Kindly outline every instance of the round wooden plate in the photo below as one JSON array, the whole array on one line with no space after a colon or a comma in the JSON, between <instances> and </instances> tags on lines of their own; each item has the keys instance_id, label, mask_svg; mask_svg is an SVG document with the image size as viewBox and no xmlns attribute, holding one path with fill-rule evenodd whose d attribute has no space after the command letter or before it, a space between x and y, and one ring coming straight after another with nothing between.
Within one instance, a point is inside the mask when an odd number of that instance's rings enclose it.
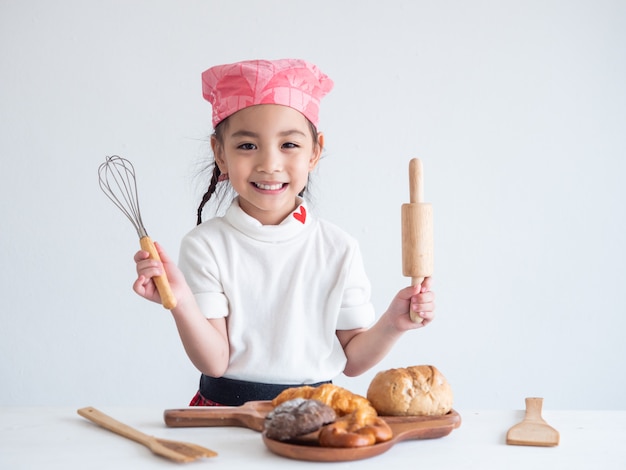
<instances>
[{"instance_id":1,"label":"round wooden plate","mask_svg":"<svg viewBox=\"0 0 626 470\"><path fill-rule=\"evenodd\" d=\"M453 409L448 414L441 416L383 417L393 431L393 438L389 441L371 446L355 448L340 448L322 447L318 445L316 440L312 439L295 442L283 442L267 438L264 431L262 435L263 442L270 451L281 456L298 460L325 462L351 461L365 459L382 454L401 441L411 439L428 439L446 436L454 429L459 427L461 423L461 416Z\"/></svg>"}]
</instances>

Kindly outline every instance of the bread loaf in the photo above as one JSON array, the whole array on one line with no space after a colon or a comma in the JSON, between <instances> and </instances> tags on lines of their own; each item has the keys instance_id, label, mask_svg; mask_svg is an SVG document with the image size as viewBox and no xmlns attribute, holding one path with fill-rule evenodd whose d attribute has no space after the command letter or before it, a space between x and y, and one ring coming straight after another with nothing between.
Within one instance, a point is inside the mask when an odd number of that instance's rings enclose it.
<instances>
[{"instance_id":1,"label":"bread loaf","mask_svg":"<svg viewBox=\"0 0 626 470\"><path fill-rule=\"evenodd\" d=\"M453 395L451 387L447 380L436 367L429 365L418 365L404 368L389 369L376 374L369 386L367 393L367 398L380 415L387 416L429 416L444 415L452 409Z\"/></svg>"}]
</instances>

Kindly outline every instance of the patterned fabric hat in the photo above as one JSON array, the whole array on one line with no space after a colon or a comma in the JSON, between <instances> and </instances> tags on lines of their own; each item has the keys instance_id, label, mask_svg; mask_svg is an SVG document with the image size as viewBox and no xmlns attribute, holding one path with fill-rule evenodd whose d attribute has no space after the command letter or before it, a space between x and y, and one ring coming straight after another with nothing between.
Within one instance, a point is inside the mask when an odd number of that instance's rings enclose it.
<instances>
[{"instance_id":1,"label":"patterned fabric hat","mask_svg":"<svg viewBox=\"0 0 626 470\"><path fill-rule=\"evenodd\" d=\"M214 127L225 118L246 107L261 104L277 104L290 107L300 112L317 127L319 119L319 107L321 98L331 91L334 82L313 64L300 59L281 59L279 60L254 60L214 66L202 73L202 85L203 97L212 104L212 122Z\"/></svg>"}]
</instances>

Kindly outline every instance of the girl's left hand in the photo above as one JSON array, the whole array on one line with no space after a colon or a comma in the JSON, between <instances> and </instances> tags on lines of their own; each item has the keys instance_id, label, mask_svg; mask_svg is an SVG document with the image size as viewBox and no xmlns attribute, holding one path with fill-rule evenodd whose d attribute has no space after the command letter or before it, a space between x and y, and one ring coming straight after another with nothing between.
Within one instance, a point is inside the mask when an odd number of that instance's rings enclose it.
<instances>
[{"instance_id":1,"label":"girl's left hand","mask_svg":"<svg viewBox=\"0 0 626 470\"><path fill-rule=\"evenodd\" d=\"M411 286L403 289L396 294L389 307L388 312L392 317L394 323L399 330L406 330L420 328L426 326L434 319L435 302L435 293L431 290L432 282L432 278L426 277L420 286ZM410 311L417 313L422 322L414 322L410 317Z\"/></svg>"}]
</instances>

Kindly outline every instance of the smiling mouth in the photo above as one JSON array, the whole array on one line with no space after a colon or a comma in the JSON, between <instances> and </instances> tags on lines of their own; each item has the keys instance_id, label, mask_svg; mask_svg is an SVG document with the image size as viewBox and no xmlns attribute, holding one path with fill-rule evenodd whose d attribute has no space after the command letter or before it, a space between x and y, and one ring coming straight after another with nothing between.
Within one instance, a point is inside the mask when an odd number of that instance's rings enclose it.
<instances>
[{"instance_id":1,"label":"smiling mouth","mask_svg":"<svg viewBox=\"0 0 626 470\"><path fill-rule=\"evenodd\" d=\"M255 181L254 186L259 189L266 190L277 190L282 189L285 185L286 187L286 183L278 183L270 184L256 183Z\"/></svg>"}]
</instances>

